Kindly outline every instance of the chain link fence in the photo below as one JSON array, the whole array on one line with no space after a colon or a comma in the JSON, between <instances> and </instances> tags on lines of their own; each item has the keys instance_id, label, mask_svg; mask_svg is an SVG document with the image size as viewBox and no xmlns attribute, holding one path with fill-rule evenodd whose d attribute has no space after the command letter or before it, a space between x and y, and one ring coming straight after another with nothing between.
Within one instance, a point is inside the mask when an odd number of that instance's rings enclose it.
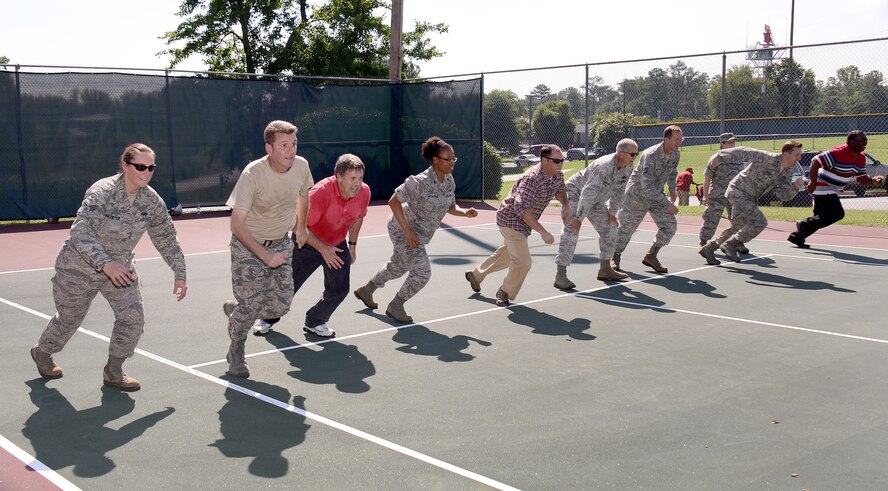
<instances>
[{"instance_id":1,"label":"chain link fence","mask_svg":"<svg viewBox=\"0 0 888 491\"><path fill-rule=\"evenodd\" d=\"M516 173L536 161L521 156L537 144L556 143L567 151L569 159L587 162L600 154L613 152L619 138L633 137L643 149L659 142L665 125L678 124L683 128L684 141L680 166L693 168L701 183L705 164L718 147L718 134L731 131L737 135L739 144L776 152L787 139L801 140L806 151L823 151L845 142L848 131L859 129L869 134L867 153L871 161L888 159L888 94L882 60L888 55L888 38L875 39L784 48L759 42L757 49L653 59L621 61L484 73L483 128L487 160L498 165L485 165L485 187L491 189L501 182L498 173ZM842 196L845 209L873 211L868 222L888 226L888 199L885 184L878 186L847 185ZM810 197L785 203L762 201L761 205L810 205ZM508 191L508 181L500 192Z\"/></svg>"}]
</instances>

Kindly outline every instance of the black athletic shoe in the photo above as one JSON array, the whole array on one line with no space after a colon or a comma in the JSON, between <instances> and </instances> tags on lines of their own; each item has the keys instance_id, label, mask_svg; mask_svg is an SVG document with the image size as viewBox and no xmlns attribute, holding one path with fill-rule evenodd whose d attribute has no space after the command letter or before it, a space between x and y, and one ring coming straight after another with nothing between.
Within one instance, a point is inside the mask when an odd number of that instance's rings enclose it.
<instances>
[{"instance_id":1,"label":"black athletic shoe","mask_svg":"<svg viewBox=\"0 0 888 491\"><path fill-rule=\"evenodd\" d=\"M810 245L806 244L804 238L799 237L796 233L792 233L788 236L787 240L799 248L805 249L810 248Z\"/></svg>"}]
</instances>

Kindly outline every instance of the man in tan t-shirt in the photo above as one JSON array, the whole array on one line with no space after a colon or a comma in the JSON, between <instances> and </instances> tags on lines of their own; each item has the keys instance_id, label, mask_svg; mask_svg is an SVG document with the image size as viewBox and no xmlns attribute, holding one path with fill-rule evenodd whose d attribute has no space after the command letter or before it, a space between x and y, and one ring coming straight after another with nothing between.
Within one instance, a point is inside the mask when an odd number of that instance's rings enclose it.
<instances>
[{"instance_id":1,"label":"man in tan t-shirt","mask_svg":"<svg viewBox=\"0 0 888 491\"><path fill-rule=\"evenodd\" d=\"M291 229L298 247L303 247L308 237L306 224L309 205L308 192L314 183L306 160L296 155L296 126L284 121L271 121L264 130L266 156L252 162L244 169L227 202L232 209L231 223L232 237L230 246L232 285L235 299L224 302L223 309L229 320L228 329L231 343L227 357L230 375L243 378L249 376L249 369L245 361L245 342L251 326L256 319L280 317L288 312L293 295L292 263L293 245L288 233Z\"/></svg>"}]
</instances>

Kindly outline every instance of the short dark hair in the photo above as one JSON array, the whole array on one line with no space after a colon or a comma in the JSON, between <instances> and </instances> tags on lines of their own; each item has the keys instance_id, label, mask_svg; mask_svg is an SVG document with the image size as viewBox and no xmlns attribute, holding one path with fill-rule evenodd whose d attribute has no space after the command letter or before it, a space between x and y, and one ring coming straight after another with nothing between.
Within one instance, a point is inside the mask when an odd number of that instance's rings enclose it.
<instances>
[{"instance_id":1,"label":"short dark hair","mask_svg":"<svg viewBox=\"0 0 888 491\"><path fill-rule=\"evenodd\" d=\"M540 156L541 158L545 157L549 158L553 152L557 151L561 151L561 148L557 145L551 144L541 146L540 151Z\"/></svg>"},{"instance_id":2,"label":"short dark hair","mask_svg":"<svg viewBox=\"0 0 888 491\"><path fill-rule=\"evenodd\" d=\"M794 140L789 140L782 146L781 153L787 153L791 152L796 148L800 148L803 146L802 143Z\"/></svg>"},{"instance_id":3,"label":"short dark hair","mask_svg":"<svg viewBox=\"0 0 888 491\"><path fill-rule=\"evenodd\" d=\"M850 143L853 141L857 140L861 137L866 138L866 134L862 131L858 130L852 130L848 135L846 141L846 143Z\"/></svg>"},{"instance_id":4,"label":"short dark hair","mask_svg":"<svg viewBox=\"0 0 888 491\"><path fill-rule=\"evenodd\" d=\"M432 158L440 155L440 152L446 148L453 148L445 141L437 136L432 136L425 141L422 145L422 155L424 159L431 162Z\"/></svg>"},{"instance_id":5,"label":"short dark hair","mask_svg":"<svg viewBox=\"0 0 888 491\"><path fill-rule=\"evenodd\" d=\"M287 134L292 134L294 135L298 133L298 128L291 123L280 120L276 120L269 123L264 130L264 139L265 143L272 144L276 134L280 133Z\"/></svg>"},{"instance_id":6,"label":"short dark hair","mask_svg":"<svg viewBox=\"0 0 888 491\"><path fill-rule=\"evenodd\" d=\"M334 168L334 173L339 176L343 176L347 171L355 169L365 171L365 167L361 159L357 156L353 154L343 154L338 158Z\"/></svg>"},{"instance_id":7,"label":"short dark hair","mask_svg":"<svg viewBox=\"0 0 888 491\"><path fill-rule=\"evenodd\" d=\"M682 131L680 127L676 125L668 125L664 130L664 138L670 138L672 137L672 133L676 131L680 133L682 133Z\"/></svg>"}]
</instances>

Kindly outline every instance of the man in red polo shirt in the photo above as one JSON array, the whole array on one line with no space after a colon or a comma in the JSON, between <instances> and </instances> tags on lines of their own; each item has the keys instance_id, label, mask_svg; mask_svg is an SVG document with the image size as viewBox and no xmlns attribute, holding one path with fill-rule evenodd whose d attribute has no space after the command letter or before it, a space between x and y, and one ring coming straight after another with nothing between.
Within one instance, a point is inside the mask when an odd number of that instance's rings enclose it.
<instances>
[{"instance_id":1,"label":"man in red polo shirt","mask_svg":"<svg viewBox=\"0 0 888 491\"><path fill-rule=\"evenodd\" d=\"M344 154L336 162L333 176L321 180L309 192L310 205L307 220L308 240L303 248L294 247L293 264L294 295L317 268L323 266L325 287L321 297L316 304L307 311L304 330L322 337L331 337L336 334L327 324L334 311L350 292L350 266L356 259L356 250L358 235L368 208L371 195L369 186L363 183L364 164L356 155ZM265 335L279 319L259 319L253 327L255 335Z\"/></svg>"}]
</instances>

